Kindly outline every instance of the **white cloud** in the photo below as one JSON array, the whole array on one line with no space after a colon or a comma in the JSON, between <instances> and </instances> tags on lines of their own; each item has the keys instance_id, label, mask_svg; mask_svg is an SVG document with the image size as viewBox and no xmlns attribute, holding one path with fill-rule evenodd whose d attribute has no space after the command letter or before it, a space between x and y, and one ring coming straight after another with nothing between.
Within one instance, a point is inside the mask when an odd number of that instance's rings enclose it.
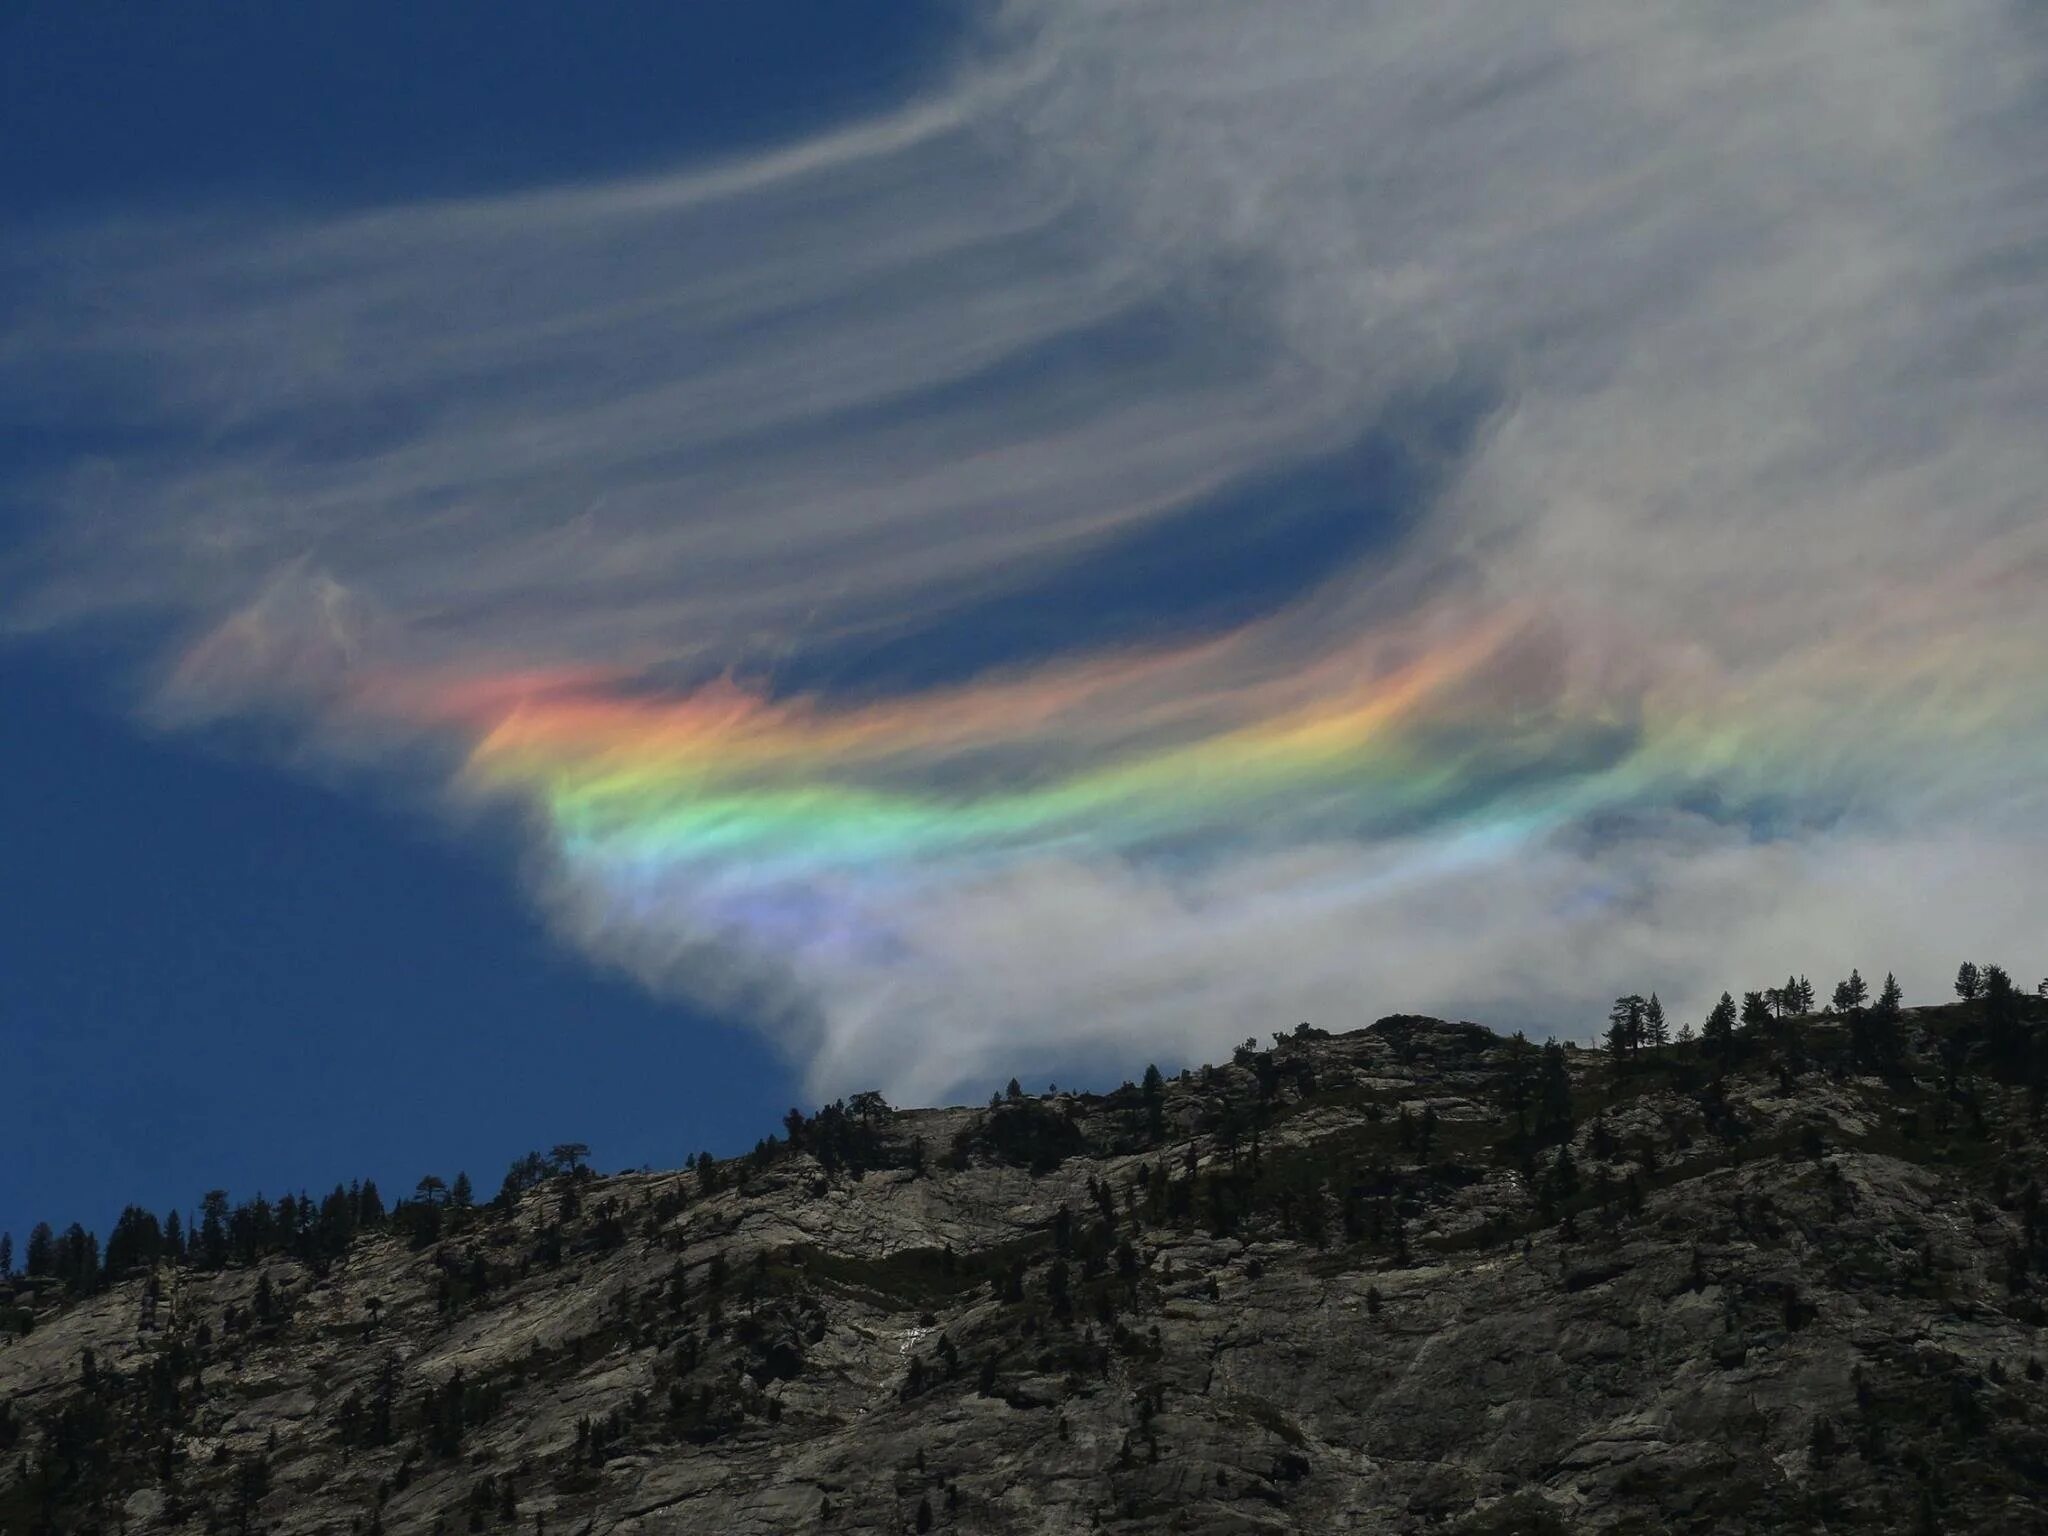
<instances>
[{"instance_id":1,"label":"white cloud","mask_svg":"<svg viewBox=\"0 0 2048 1536\"><path fill-rule=\"evenodd\" d=\"M1643 733L1626 763L1547 790L1540 830L1447 864L1445 839L1211 853L1200 873L1083 849L989 874L832 893L849 913L886 901L891 943L877 951L820 925L768 946L696 922L689 893L545 884L566 933L594 953L764 1022L832 1089L877 1074L915 1095L1006 1072L1006 1058L1202 1054L1256 1029L1419 1006L1560 1023L1619 989L1659 985L1692 1010L1722 986L1856 963L1932 990L1963 952L2022 948L2048 896L2039 754L2048 744L2048 438L2048 119L2038 95L2045 38L2018 7L1968 0L1930 12L1848 0L1792 10L1579 0L1538 13L1495 5L1016 0L953 82L895 117L674 176L315 219L227 214L54 233L6 253L26 298L0 351L0 399L23 413L118 428L95 461L13 492L43 513L48 536L0 573L15 623L60 628L137 610L166 622L184 659L171 693L184 707L325 709L348 670L596 664L706 676L917 624L1073 540L1170 516L1223 483L1341 444L1400 402L1453 386L1492 404L1472 452L1393 558L1347 571L1250 640L1157 685L1230 702L1249 679L1294 676L1418 612L1541 612L1533 715L1560 699ZM1702 784L1783 816L1769 840L1705 829L1675 808ZM1159 701L1109 696L1059 744L1111 735ZM318 730L340 752L364 727L327 712ZM1629 830L1587 842L1587 818L1624 812Z\"/></svg>"}]
</instances>

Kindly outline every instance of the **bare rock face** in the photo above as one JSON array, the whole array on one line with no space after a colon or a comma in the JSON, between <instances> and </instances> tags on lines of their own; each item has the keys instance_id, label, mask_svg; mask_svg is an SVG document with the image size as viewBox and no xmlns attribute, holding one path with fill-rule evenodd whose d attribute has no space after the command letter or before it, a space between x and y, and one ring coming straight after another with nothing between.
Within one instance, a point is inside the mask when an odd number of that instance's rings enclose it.
<instances>
[{"instance_id":1,"label":"bare rock face","mask_svg":"<svg viewBox=\"0 0 2048 1536\"><path fill-rule=\"evenodd\" d=\"M488 1207L401 1208L330 1256L297 1244L222 1270L163 1266L71 1303L16 1298L30 1331L0 1347L0 1531L992 1533L2028 1531L2048 1529L2048 1389L2039 1360L2042 1138L2023 1075L1940 1071L1939 1045L1968 1019L1927 1011L1920 1044L1887 1078L1857 1074L1843 1028L1812 1020L1714 1063L1689 1045L1627 1057L1515 1045L1481 1028L1402 1016L1350 1035L1303 1030L1216 1067L1104 1096L1016 1097L979 1110L830 1109L748 1157L677 1173L560 1174Z\"/></svg>"}]
</instances>

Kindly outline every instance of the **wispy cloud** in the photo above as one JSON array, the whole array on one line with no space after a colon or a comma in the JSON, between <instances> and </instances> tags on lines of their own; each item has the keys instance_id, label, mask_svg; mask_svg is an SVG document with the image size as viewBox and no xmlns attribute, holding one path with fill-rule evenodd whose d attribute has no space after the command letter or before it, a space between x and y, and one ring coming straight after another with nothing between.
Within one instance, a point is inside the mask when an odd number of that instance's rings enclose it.
<instances>
[{"instance_id":1,"label":"wispy cloud","mask_svg":"<svg viewBox=\"0 0 2048 1536\"><path fill-rule=\"evenodd\" d=\"M597 957L771 1028L828 1088L879 1077L916 1094L945 1092L1020 1055L1048 1064L1211 1049L1254 1028L1417 1005L1568 1025L1617 988L1660 986L1686 1009L1742 979L1887 965L1925 991L1966 951L2020 954L2048 894L2048 689L2048 443L2048 108L2038 90L2048 41L2021 7L1971 0L1927 17L1848 1L1781 14L1580 0L1535 17L1495 6L1030 2L1002 8L951 83L891 118L674 176L354 214L110 222L15 243L4 259L25 299L0 352L0 398L23 417L98 428L95 451L13 491L42 512L44 534L5 571L15 622L60 630L120 615L157 626L163 709L297 713L321 750L358 752L423 734L466 760L450 791L515 796L538 812L537 886L566 934ZM986 674L892 698L791 694L791 678L852 675L875 644L942 643L964 607L1044 597L1137 530L1196 538L1230 497L1412 419L1420 400L1471 418L1409 444L1432 462L1394 536L1350 542L1286 604L1216 633L995 658Z\"/></svg>"}]
</instances>

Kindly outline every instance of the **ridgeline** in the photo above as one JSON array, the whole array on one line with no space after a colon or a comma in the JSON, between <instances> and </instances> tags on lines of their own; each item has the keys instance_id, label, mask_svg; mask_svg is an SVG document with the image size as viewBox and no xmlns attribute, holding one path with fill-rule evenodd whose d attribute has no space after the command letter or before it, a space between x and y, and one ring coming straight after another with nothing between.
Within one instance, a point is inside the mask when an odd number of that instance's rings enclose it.
<instances>
[{"instance_id":1,"label":"ridgeline","mask_svg":"<svg viewBox=\"0 0 2048 1536\"><path fill-rule=\"evenodd\" d=\"M1398 1015L1351 1034L1302 1028L1240 1047L1230 1062L1095 1095L1002 1093L986 1107L896 1111L871 1094L789 1121L750 1155L662 1173L594 1174L580 1145L520 1161L492 1201L432 1178L387 1211L374 1190L210 1210L192 1233L131 1210L101 1256L89 1235L39 1232L32 1274L0 1279L0 1532L552 1533L1023 1532L2011 1532L2048 1530L2048 1386L2041 1361L2048 1240L2042 1197L2048 1009L1998 974L1957 1005L1911 1010L1847 993L1824 1015L1794 981L1673 1040L1642 998L1619 1001L1605 1050L1530 1044L1471 1025Z\"/></svg>"}]
</instances>

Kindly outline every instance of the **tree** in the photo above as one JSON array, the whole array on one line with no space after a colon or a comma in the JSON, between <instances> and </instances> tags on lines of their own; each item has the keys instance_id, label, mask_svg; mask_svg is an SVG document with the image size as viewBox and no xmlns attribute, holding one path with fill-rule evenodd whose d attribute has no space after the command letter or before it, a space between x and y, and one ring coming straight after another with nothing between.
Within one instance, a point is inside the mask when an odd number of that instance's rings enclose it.
<instances>
[{"instance_id":1,"label":"tree","mask_svg":"<svg viewBox=\"0 0 2048 1536\"><path fill-rule=\"evenodd\" d=\"M543 1184L550 1173L547 1159L537 1151L530 1151L509 1164L495 1202L502 1208L508 1209L515 1205L521 1194Z\"/></svg>"},{"instance_id":2,"label":"tree","mask_svg":"<svg viewBox=\"0 0 2048 1536\"><path fill-rule=\"evenodd\" d=\"M74 1221L56 1241L52 1262L52 1272L73 1295L86 1296L96 1289L99 1281L100 1260L98 1238Z\"/></svg>"},{"instance_id":3,"label":"tree","mask_svg":"<svg viewBox=\"0 0 2048 1536\"><path fill-rule=\"evenodd\" d=\"M466 1172L459 1172L449 1191L449 1202L457 1208L469 1208L474 1202L473 1188L469 1177Z\"/></svg>"},{"instance_id":4,"label":"tree","mask_svg":"<svg viewBox=\"0 0 2048 1536\"><path fill-rule=\"evenodd\" d=\"M1023 1093L1019 1080L1014 1077L1008 1083L1004 1092L1006 1098L1013 1102L1022 1099Z\"/></svg>"},{"instance_id":5,"label":"tree","mask_svg":"<svg viewBox=\"0 0 2048 1536\"><path fill-rule=\"evenodd\" d=\"M1851 1032L1852 1050L1859 1063L1887 1072L1897 1063L1900 1053L1900 1025L1902 1018L1902 992L1894 974L1888 973L1875 1005L1866 1012L1856 1008L1851 1010Z\"/></svg>"},{"instance_id":6,"label":"tree","mask_svg":"<svg viewBox=\"0 0 2048 1536\"><path fill-rule=\"evenodd\" d=\"M1812 1013L1815 1005L1815 991L1810 981L1803 974L1796 979L1797 1003L1798 1012L1803 1015Z\"/></svg>"},{"instance_id":7,"label":"tree","mask_svg":"<svg viewBox=\"0 0 2048 1536\"><path fill-rule=\"evenodd\" d=\"M1148 1138L1155 1143L1164 1138L1164 1080L1156 1064L1148 1064L1141 1083L1141 1100L1145 1110Z\"/></svg>"},{"instance_id":8,"label":"tree","mask_svg":"<svg viewBox=\"0 0 2048 1536\"><path fill-rule=\"evenodd\" d=\"M118 1278L136 1269L155 1265L163 1250L162 1234L156 1216L140 1207L131 1205L124 1209L109 1237L105 1252L105 1268L109 1279Z\"/></svg>"},{"instance_id":9,"label":"tree","mask_svg":"<svg viewBox=\"0 0 2048 1536\"><path fill-rule=\"evenodd\" d=\"M1733 997L1725 990L1705 1021L1702 1030L1703 1050L1709 1055L1723 1060L1732 1051L1737 1013Z\"/></svg>"},{"instance_id":10,"label":"tree","mask_svg":"<svg viewBox=\"0 0 2048 1536\"><path fill-rule=\"evenodd\" d=\"M1664 1009L1658 994L1653 990L1646 1006L1643 1025L1643 1040L1654 1051L1661 1051L1669 1042L1669 1029Z\"/></svg>"},{"instance_id":11,"label":"tree","mask_svg":"<svg viewBox=\"0 0 2048 1536\"><path fill-rule=\"evenodd\" d=\"M1902 1013L1903 996L1901 987L1893 974L1888 972L1878 1000L1878 1009L1896 1018Z\"/></svg>"},{"instance_id":12,"label":"tree","mask_svg":"<svg viewBox=\"0 0 2048 1536\"><path fill-rule=\"evenodd\" d=\"M1835 986L1832 1003L1837 1012L1848 1013L1860 1010L1868 999L1868 988L1857 969L1852 968L1850 976Z\"/></svg>"},{"instance_id":13,"label":"tree","mask_svg":"<svg viewBox=\"0 0 2048 1536\"><path fill-rule=\"evenodd\" d=\"M2007 970L1992 963L1983 967L1981 974L1984 1022L1987 1044L1994 1060L2007 1067L2016 1064L2023 1047L2020 1014L2020 996Z\"/></svg>"},{"instance_id":14,"label":"tree","mask_svg":"<svg viewBox=\"0 0 2048 1536\"><path fill-rule=\"evenodd\" d=\"M25 1251L24 1272L29 1278L52 1275L55 1259L55 1233L48 1222L38 1222L30 1233Z\"/></svg>"},{"instance_id":15,"label":"tree","mask_svg":"<svg viewBox=\"0 0 2048 1536\"><path fill-rule=\"evenodd\" d=\"M1978 966L1974 963L1965 961L1959 968L1954 985L1957 996L1965 1003L1974 1002L1982 993L1982 978Z\"/></svg>"},{"instance_id":16,"label":"tree","mask_svg":"<svg viewBox=\"0 0 2048 1536\"><path fill-rule=\"evenodd\" d=\"M1518 1137L1528 1133L1528 1116L1534 1083L1534 1052L1525 1034L1518 1030L1510 1038L1506 1046L1502 1090L1504 1108L1514 1116Z\"/></svg>"},{"instance_id":17,"label":"tree","mask_svg":"<svg viewBox=\"0 0 2048 1536\"><path fill-rule=\"evenodd\" d=\"M202 1268L218 1271L226 1266L228 1253L228 1237L227 1222L229 1214L228 1196L225 1190L215 1189L202 1196L200 1225L197 1244L197 1257Z\"/></svg>"},{"instance_id":18,"label":"tree","mask_svg":"<svg viewBox=\"0 0 2048 1536\"><path fill-rule=\"evenodd\" d=\"M1566 1143L1560 1147L1551 1175L1551 1186L1555 1199L1567 1200L1577 1193L1579 1184L1577 1171L1570 1144Z\"/></svg>"},{"instance_id":19,"label":"tree","mask_svg":"<svg viewBox=\"0 0 2048 1536\"><path fill-rule=\"evenodd\" d=\"M0 1279L11 1275L13 1258L13 1241L11 1233L0 1232Z\"/></svg>"},{"instance_id":20,"label":"tree","mask_svg":"<svg viewBox=\"0 0 2048 1536\"><path fill-rule=\"evenodd\" d=\"M1559 1126L1569 1129L1573 1119L1569 1074L1563 1049L1559 1042L1554 1039L1545 1042L1541 1052L1538 1083L1538 1130L1547 1130Z\"/></svg>"},{"instance_id":21,"label":"tree","mask_svg":"<svg viewBox=\"0 0 2048 1536\"><path fill-rule=\"evenodd\" d=\"M1780 1000L1777 1010L1779 1017L1783 1014L1782 992L1774 993L1751 991L1745 993L1740 1016L1740 1021L1744 1028L1760 1033L1768 1029L1773 1020L1773 1006L1771 1000L1774 996Z\"/></svg>"},{"instance_id":22,"label":"tree","mask_svg":"<svg viewBox=\"0 0 2048 1536\"><path fill-rule=\"evenodd\" d=\"M429 1174L422 1177L416 1185L415 1197L421 1204L431 1207L437 1207L445 1203L448 1197L448 1184L437 1175Z\"/></svg>"},{"instance_id":23,"label":"tree","mask_svg":"<svg viewBox=\"0 0 2048 1536\"><path fill-rule=\"evenodd\" d=\"M1606 1045L1618 1063L1640 1050L1647 1011L1647 1001L1639 994L1630 994L1616 999L1610 1011Z\"/></svg>"},{"instance_id":24,"label":"tree","mask_svg":"<svg viewBox=\"0 0 2048 1536\"><path fill-rule=\"evenodd\" d=\"M563 1142L552 1147L548 1156L552 1173L578 1173L590 1154L590 1149L587 1144L579 1142Z\"/></svg>"}]
</instances>

